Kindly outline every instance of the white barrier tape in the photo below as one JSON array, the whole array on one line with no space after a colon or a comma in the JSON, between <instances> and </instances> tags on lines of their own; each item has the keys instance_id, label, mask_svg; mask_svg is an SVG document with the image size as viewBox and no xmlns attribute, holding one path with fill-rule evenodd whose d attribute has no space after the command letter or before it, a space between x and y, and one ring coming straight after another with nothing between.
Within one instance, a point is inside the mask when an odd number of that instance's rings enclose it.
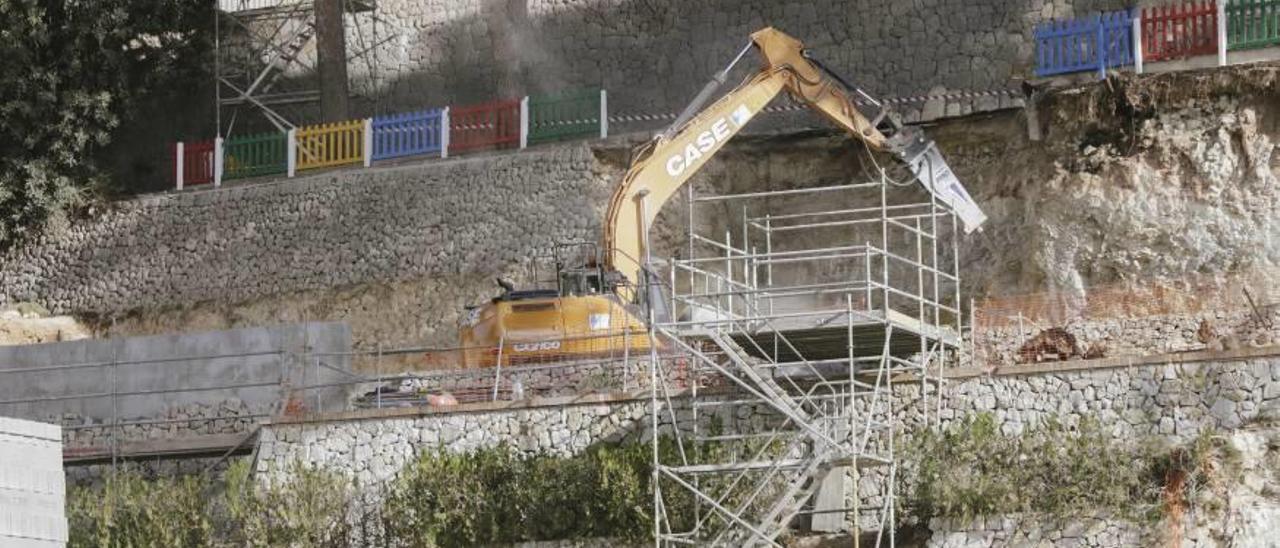
<instances>
[{"instance_id":1,"label":"white barrier tape","mask_svg":"<svg viewBox=\"0 0 1280 548\"><path fill-rule=\"evenodd\" d=\"M881 101L885 104L902 104L921 103L939 99L944 100L973 99L996 96L1022 97L1023 93L1021 89L997 89L978 91L959 91L936 94L932 94L887 98ZM610 122L622 123L673 120L678 116L672 112L661 114L620 114L608 117ZM793 103L766 107L762 112L781 112L807 110L807 106ZM861 105L870 105L869 101L857 100L854 102Z\"/></svg>"}]
</instances>

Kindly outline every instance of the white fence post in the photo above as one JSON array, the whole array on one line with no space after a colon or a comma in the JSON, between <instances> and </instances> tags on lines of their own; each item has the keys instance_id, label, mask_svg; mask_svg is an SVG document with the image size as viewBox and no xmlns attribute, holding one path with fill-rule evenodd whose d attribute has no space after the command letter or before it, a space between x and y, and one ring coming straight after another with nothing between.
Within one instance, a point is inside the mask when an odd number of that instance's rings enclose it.
<instances>
[{"instance_id":1,"label":"white fence post","mask_svg":"<svg viewBox=\"0 0 1280 548\"><path fill-rule=\"evenodd\" d=\"M1105 80L1108 64L1108 60L1106 55L1107 49L1105 46L1106 43L1107 21L1103 15L1095 15L1098 27L1095 33L1096 46L1099 78Z\"/></svg>"},{"instance_id":2,"label":"white fence post","mask_svg":"<svg viewBox=\"0 0 1280 548\"><path fill-rule=\"evenodd\" d=\"M1136 74L1144 74L1143 59L1143 52L1142 47L1143 41L1141 20L1141 14L1132 19L1132 35L1133 47L1134 69Z\"/></svg>"},{"instance_id":3,"label":"white fence post","mask_svg":"<svg viewBox=\"0 0 1280 548\"><path fill-rule=\"evenodd\" d=\"M287 133L287 177L291 178L295 176L297 163L297 147L296 128L290 128Z\"/></svg>"},{"instance_id":4,"label":"white fence post","mask_svg":"<svg viewBox=\"0 0 1280 548\"><path fill-rule=\"evenodd\" d=\"M1227 66L1227 48L1228 44L1227 27L1227 17L1225 7L1227 0L1217 0L1216 4L1217 8L1218 60L1219 66Z\"/></svg>"},{"instance_id":5,"label":"white fence post","mask_svg":"<svg viewBox=\"0 0 1280 548\"><path fill-rule=\"evenodd\" d=\"M446 106L443 109L440 119L440 158L448 158L448 151L450 143L450 108Z\"/></svg>"},{"instance_id":6,"label":"white fence post","mask_svg":"<svg viewBox=\"0 0 1280 548\"><path fill-rule=\"evenodd\" d=\"M213 160L213 184L214 188L220 187L223 175L223 137L216 137L214 141Z\"/></svg>"},{"instance_id":7,"label":"white fence post","mask_svg":"<svg viewBox=\"0 0 1280 548\"><path fill-rule=\"evenodd\" d=\"M608 118L607 97L607 91L604 89L600 89L600 138L603 139L608 137L608 126L609 122Z\"/></svg>"},{"instance_id":8,"label":"white fence post","mask_svg":"<svg viewBox=\"0 0 1280 548\"><path fill-rule=\"evenodd\" d=\"M176 142L175 149L176 190L183 190L184 184L184 142Z\"/></svg>"},{"instance_id":9,"label":"white fence post","mask_svg":"<svg viewBox=\"0 0 1280 548\"><path fill-rule=\"evenodd\" d=\"M529 121L528 96L524 96L520 102L520 140L519 145L521 149L526 148L528 143Z\"/></svg>"},{"instance_id":10,"label":"white fence post","mask_svg":"<svg viewBox=\"0 0 1280 548\"><path fill-rule=\"evenodd\" d=\"M372 158L372 147L373 143L372 124L372 119L367 117L364 121L363 148L363 164L366 168L371 166Z\"/></svg>"}]
</instances>

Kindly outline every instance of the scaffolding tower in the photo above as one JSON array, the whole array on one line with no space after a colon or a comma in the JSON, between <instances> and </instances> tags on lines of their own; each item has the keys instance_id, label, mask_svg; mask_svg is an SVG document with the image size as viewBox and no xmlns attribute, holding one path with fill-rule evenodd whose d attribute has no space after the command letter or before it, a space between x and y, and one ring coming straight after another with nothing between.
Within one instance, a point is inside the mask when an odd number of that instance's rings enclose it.
<instances>
[{"instance_id":1,"label":"scaffolding tower","mask_svg":"<svg viewBox=\"0 0 1280 548\"><path fill-rule=\"evenodd\" d=\"M775 546L791 526L873 535L877 546L894 544L895 433L906 423L938 424L943 364L959 356L962 346L956 215L914 183L899 185L881 172L879 180L743 194L698 196L687 184L687 250L666 269L672 319L654 322L653 337L690 355L688 368L679 377L653 366L652 416L653 442L655 535L660 545Z\"/></svg>"},{"instance_id":2,"label":"scaffolding tower","mask_svg":"<svg viewBox=\"0 0 1280 548\"><path fill-rule=\"evenodd\" d=\"M215 80L218 134L226 137L245 126L255 127L249 115L258 115L278 131L286 131L313 116L320 97L320 82L316 60L316 35L315 0L217 0L216 5L216 41ZM379 29L387 28L378 13L376 0L340 0L345 32L348 36L347 63L359 62L363 71L362 77L377 83L377 49L392 39L391 35L379 36Z\"/></svg>"}]
</instances>

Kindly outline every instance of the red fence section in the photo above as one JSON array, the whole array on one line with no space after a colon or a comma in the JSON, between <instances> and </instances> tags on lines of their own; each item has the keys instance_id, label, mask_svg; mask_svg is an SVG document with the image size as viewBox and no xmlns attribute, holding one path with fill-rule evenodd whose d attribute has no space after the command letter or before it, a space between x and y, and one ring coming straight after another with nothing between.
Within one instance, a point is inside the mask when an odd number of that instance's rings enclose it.
<instances>
[{"instance_id":1,"label":"red fence section","mask_svg":"<svg viewBox=\"0 0 1280 548\"><path fill-rule=\"evenodd\" d=\"M1215 0L1190 1L1169 5L1144 7L1142 14L1142 33L1143 59L1149 61L1157 61L1182 58L1199 55L1217 54L1218 27L1217 6Z\"/></svg>"},{"instance_id":2,"label":"red fence section","mask_svg":"<svg viewBox=\"0 0 1280 548\"><path fill-rule=\"evenodd\" d=\"M519 143L521 129L520 100L516 99L468 106L450 108L450 127L449 146L450 152L492 147L499 147Z\"/></svg>"},{"instance_id":3,"label":"red fence section","mask_svg":"<svg viewBox=\"0 0 1280 548\"><path fill-rule=\"evenodd\" d=\"M213 183L214 177L214 158L215 144L213 140L189 142L183 143L183 186ZM177 163L176 144L170 144L170 151L171 160L170 171L176 185L177 179Z\"/></svg>"}]
</instances>

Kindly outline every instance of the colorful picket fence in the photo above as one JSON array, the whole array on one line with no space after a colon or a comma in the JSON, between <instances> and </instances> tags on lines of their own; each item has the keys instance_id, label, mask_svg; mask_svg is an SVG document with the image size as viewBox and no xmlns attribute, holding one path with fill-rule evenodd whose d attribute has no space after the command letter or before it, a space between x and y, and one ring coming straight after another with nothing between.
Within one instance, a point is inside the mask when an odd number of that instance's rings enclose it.
<instances>
[{"instance_id":1,"label":"colorful picket fence","mask_svg":"<svg viewBox=\"0 0 1280 548\"><path fill-rule=\"evenodd\" d=\"M459 107L451 107L449 119L449 152L517 145L521 142L522 125L521 120L522 100L516 99Z\"/></svg>"},{"instance_id":2,"label":"colorful picket fence","mask_svg":"<svg viewBox=\"0 0 1280 548\"><path fill-rule=\"evenodd\" d=\"M1230 63L1227 51L1254 48L1280 46L1280 0L1177 0L1170 2L1069 20L1052 21L1037 25L1033 34L1035 42L1036 75L1041 77L1085 71L1096 71L1104 75L1107 68L1133 64L1137 72L1143 72L1143 63L1165 61L1217 54L1219 64ZM1134 40L1138 41L1138 50L1133 49Z\"/></svg>"},{"instance_id":3,"label":"colorful picket fence","mask_svg":"<svg viewBox=\"0 0 1280 548\"><path fill-rule=\"evenodd\" d=\"M590 135L603 134L605 126L601 122L607 117L602 108L605 97L603 90L582 90L555 95L530 96L528 100L528 142L533 143Z\"/></svg>"},{"instance_id":4,"label":"colorful picket fence","mask_svg":"<svg viewBox=\"0 0 1280 548\"><path fill-rule=\"evenodd\" d=\"M301 127L296 130L296 169L302 170L362 163L364 159L363 153L365 124L363 120L350 121Z\"/></svg>"},{"instance_id":5,"label":"colorful picket fence","mask_svg":"<svg viewBox=\"0 0 1280 548\"><path fill-rule=\"evenodd\" d=\"M285 173L292 177L296 171L418 155L457 152L528 144L608 133L607 96L603 90L584 90L375 117L370 119L303 127L284 134L275 133L171 145L171 172L178 186L220 183L222 179ZM1219 65L1230 63L1228 51L1280 45L1280 0L1170 0L1166 3L1037 24L1034 30L1035 74L1040 77L1081 72L1096 72L1103 77L1110 68L1132 65L1137 73L1143 72L1143 63L1217 54ZM220 0L226 10L261 9L286 0Z\"/></svg>"},{"instance_id":6,"label":"colorful picket fence","mask_svg":"<svg viewBox=\"0 0 1280 548\"><path fill-rule=\"evenodd\" d=\"M1200 55L1212 55L1218 53L1218 8L1215 0L1182 2L1169 5L1143 7L1141 18L1141 36L1143 61L1160 61L1184 58Z\"/></svg>"},{"instance_id":7,"label":"colorful picket fence","mask_svg":"<svg viewBox=\"0 0 1280 548\"><path fill-rule=\"evenodd\" d=\"M260 134L241 136L226 139L223 144L223 177L227 179L244 178L284 173L287 171L288 137L286 133L271 132Z\"/></svg>"},{"instance_id":8,"label":"colorful picket fence","mask_svg":"<svg viewBox=\"0 0 1280 548\"><path fill-rule=\"evenodd\" d=\"M177 143L170 145L170 173L174 174L174 182L178 187L193 185L208 184L214 182L215 162L215 140L210 140L202 141ZM180 147L182 151L181 155L177 152Z\"/></svg>"},{"instance_id":9,"label":"colorful picket fence","mask_svg":"<svg viewBox=\"0 0 1280 548\"><path fill-rule=\"evenodd\" d=\"M1037 76L1045 76L1086 71L1097 71L1104 74L1107 68L1133 64L1133 28L1131 11L1126 10L1092 15L1088 17L1068 20L1052 21L1036 26L1033 34L1035 42Z\"/></svg>"},{"instance_id":10,"label":"colorful picket fence","mask_svg":"<svg viewBox=\"0 0 1280 548\"><path fill-rule=\"evenodd\" d=\"M380 160L406 156L442 152L445 142L445 133L443 129L446 117L446 109L433 109L415 112L374 117L371 122L371 130L372 160Z\"/></svg>"},{"instance_id":11,"label":"colorful picket fence","mask_svg":"<svg viewBox=\"0 0 1280 548\"><path fill-rule=\"evenodd\" d=\"M1229 49L1247 49L1280 45L1280 0L1227 0L1224 11L1227 17L1227 40Z\"/></svg>"}]
</instances>

